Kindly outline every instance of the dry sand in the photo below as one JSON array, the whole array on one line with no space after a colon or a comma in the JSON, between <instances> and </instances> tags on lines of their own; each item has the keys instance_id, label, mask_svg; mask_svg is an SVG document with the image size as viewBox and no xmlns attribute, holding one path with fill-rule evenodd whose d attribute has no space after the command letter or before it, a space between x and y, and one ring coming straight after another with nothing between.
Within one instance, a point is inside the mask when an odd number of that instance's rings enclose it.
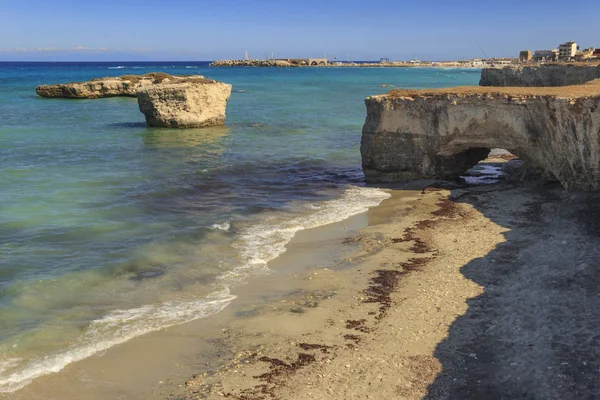
<instances>
[{"instance_id":1,"label":"dry sand","mask_svg":"<svg viewBox=\"0 0 600 400\"><path fill-rule=\"evenodd\" d=\"M591 196L570 194L556 186L532 182L516 184L504 183L488 186L446 188L433 185L420 192L392 191L393 197L368 213L369 226L345 241L360 245L360 252L336 268L318 269L294 277L304 289L292 296L254 306L224 327L215 344L232 356L216 369L207 364L180 386L172 385L153 392L157 398L182 399L503 399L600 399L600 264L600 203Z\"/></svg>"}]
</instances>

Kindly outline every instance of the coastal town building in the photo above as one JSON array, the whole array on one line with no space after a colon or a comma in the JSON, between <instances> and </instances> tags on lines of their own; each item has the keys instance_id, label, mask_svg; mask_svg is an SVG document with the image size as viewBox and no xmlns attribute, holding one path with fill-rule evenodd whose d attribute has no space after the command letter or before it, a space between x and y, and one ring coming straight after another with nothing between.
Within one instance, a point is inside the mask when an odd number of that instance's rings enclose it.
<instances>
[{"instance_id":1,"label":"coastal town building","mask_svg":"<svg viewBox=\"0 0 600 400\"><path fill-rule=\"evenodd\" d=\"M519 62L523 63L524 62L529 62L532 58L532 54L530 50L524 50L520 52L519 57Z\"/></svg>"},{"instance_id":2,"label":"coastal town building","mask_svg":"<svg viewBox=\"0 0 600 400\"><path fill-rule=\"evenodd\" d=\"M558 49L554 49L552 50L536 50L533 55L532 57L532 61L537 62L545 62L556 61L558 58L559 51Z\"/></svg>"},{"instance_id":3,"label":"coastal town building","mask_svg":"<svg viewBox=\"0 0 600 400\"><path fill-rule=\"evenodd\" d=\"M595 49L593 48L587 48L582 51L578 51L575 55L575 60L580 61L585 61L593 58Z\"/></svg>"},{"instance_id":4,"label":"coastal town building","mask_svg":"<svg viewBox=\"0 0 600 400\"><path fill-rule=\"evenodd\" d=\"M559 46L559 60L569 60L573 59L577 51L577 46L576 42L570 41L565 43L564 43Z\"/></svg>"},{"instance_id":5,"label":"coastal town building","mask_svg":"<svg viewBox=\"0 0 600 400\"><path fill-rule=\"evenodd\" d=\"M481 59L479 58L475 58L471 60L471 66L476 68L480 68L484 67L486 63Z\"/></svg>"}]
</instances>

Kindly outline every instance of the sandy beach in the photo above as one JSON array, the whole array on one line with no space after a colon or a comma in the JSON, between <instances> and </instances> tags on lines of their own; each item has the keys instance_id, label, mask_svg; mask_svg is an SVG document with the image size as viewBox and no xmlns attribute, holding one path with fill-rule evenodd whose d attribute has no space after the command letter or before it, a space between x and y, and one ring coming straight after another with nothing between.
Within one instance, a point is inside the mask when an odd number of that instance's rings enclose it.
<instances>
[{"instance_id":1,"label":"sandy beach","mask_svg":"<svg viewBox=\"0 0 600 400\"><path fill-rule=\"evenodd\" d=\"M590 195L567 193L560 186L536 181L467 186L446 182L419 181L406 186L385 187L392 196L377 207L342 222L299 232L288 246L288 251L269 265L273 273L256 278L234 290L237 299L220 314L141 337L38 380L8 398L15 399L246 399L501 399L596 398L600 393L596 378L600 363L597 328L600 302L597 287L599 203Z\"/></svg>"},{"instance_id":2,"label":"sandy beach","mask_svg":"<svg viewBox=\"0 0 600 400\"><path fill-rule=\"evenodd\" d=\"M295 296L277 299L247 309L242 317L224 327L219 342L233 357L218 369L200 371L176 388L170 387L161 394L173 399L370 399L595 398L600 394L596 379L599 368L597 324L598 320L598 205L587 195L570 194L558 186L539 182L505 183L486 186L450 188L445 184L428 184L422 191L391 190L392 197L367 213L369 225L342 241L361 246L355 255L337 267L315 269L294 278L304 288Z\"/></svg>"}]
</instances>

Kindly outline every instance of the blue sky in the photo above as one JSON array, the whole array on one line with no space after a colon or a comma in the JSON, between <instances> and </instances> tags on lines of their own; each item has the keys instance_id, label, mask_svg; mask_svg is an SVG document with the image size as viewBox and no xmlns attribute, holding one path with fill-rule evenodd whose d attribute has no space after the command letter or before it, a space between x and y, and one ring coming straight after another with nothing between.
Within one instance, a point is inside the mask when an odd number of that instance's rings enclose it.
<instances>
[{"instance_id":1,"label":"blue sky","mask_svg":"<svg viewBox=\"0 0 600 400\"><path fill-rule=\"evenodd\" d=\"M352 55L353 60L378 60L381 56L397 60L407 59L440 60L481 57L478 43L489 57L517 56L520 49L550 49L567 40L575 40L583 47L600 47L600 0L557 1L553 0L344 0L102 0L0 0L0 60L104 60L108 61L177 60L195 61L225 58L242 58L245 50L253 57L262 58L272 51L276 58L291 57L323 57L327 52L343 60Z\"/></svg>"}]
</instances>

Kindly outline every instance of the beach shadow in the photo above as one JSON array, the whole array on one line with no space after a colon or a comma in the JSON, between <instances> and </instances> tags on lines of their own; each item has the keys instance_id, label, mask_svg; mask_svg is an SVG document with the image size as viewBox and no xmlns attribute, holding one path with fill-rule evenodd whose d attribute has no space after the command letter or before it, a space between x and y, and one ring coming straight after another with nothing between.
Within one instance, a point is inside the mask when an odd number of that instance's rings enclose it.
<instances>
[{"instance_id":1,"label":"beach shadow","mask_svg":"<svg viewBox=\"0 0 600 400\"><path fill-rule=\"evenodd\" d=\"M447 338L438 344L434 354L442 366L442 371L428 389L425 399L600 399L600 254L600 197L587 194L570 194L555 185L520 185L501 184L489 189L483 187L452 190L453 201L471 205L496 224L508 229L504 234L505 241L485 256L472 261L460 268L463 275L483 288L483 294L467 300L468 310L451 325Z\"/></svg>"}]
</instances>

